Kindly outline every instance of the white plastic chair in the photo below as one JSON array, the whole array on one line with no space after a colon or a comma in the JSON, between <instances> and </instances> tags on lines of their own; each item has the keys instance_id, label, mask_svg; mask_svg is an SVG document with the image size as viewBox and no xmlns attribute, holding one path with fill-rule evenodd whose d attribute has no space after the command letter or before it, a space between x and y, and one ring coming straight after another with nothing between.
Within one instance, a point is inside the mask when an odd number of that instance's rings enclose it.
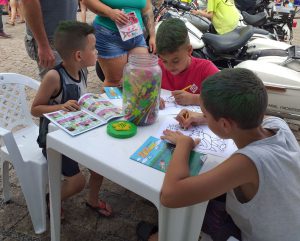
<instances>
[{"instance_id":1,"label":"white plastic chair","mask_svg":"<svg viewBox=\"0 0 300 241\"><path fill-rule=\"evenodd\" d=\"M46 229L46 203L45 198L46 190L46 186L48 182L47 163L36 141L38 134L38 127L33 121L28 108L28 103L26 99L25 87L29 87L35 90L39 88L39 82L23 75L12 73L0 73L0 141L2 141L0 151L0 165L2 172L3 198L5 202L10 201L9 166L9 161L13 165L20 183L34 228L36 234L43 233ZM17 131L15 127L19 127Z\"/></svg>"}]
</instances>

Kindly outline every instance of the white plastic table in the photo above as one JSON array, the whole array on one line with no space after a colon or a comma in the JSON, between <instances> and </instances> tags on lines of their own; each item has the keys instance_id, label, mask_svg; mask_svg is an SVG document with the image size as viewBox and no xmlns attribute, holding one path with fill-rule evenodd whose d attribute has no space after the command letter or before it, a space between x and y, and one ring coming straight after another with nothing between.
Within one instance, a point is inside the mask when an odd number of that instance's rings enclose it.
<instances>
[{"instance_id":1,"label":"white plastic table","mask_svg":"<svg viewBox=\"0 0 300 241\"><path fill-rule=\"evenodd\" d=\"M160 202L160 191L163 183L164 173L130 159L129 158L144 142L148 137L155 134L159 129L160 122L167 118L174 118L171 116L159 116L158 120L154 125L143 127L138 127L138 132L134 137L127 139L118 139L108 136L106 132L106 125L84 133L76 137L72 137L63 131L59 130L49 133L47 137L47 146L50 200L50 209L51 217L50 221L51 229L51 241L60 241L60 214L61 168L61 154L66 155L84 166L102 175L112 181L141 196L149 200L157 207L159 215L159 240L168 241L194 241L198 240L202 223L206 209L207 202L183 208L172 209L162 206ZM223 158L209 155L200 172L204 172L221 162Z\"/></svg>"}]
</instances>

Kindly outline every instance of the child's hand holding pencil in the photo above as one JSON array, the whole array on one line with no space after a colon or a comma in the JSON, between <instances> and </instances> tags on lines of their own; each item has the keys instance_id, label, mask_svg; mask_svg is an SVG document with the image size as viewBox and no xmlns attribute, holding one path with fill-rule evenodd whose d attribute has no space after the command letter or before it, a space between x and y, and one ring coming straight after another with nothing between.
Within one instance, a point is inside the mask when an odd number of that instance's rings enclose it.
<instances>
[{"instance_id":1,"label":"child's hand holding pencil","mask_svg":"<svg viewBox=\"0 0 300 241\"><path fill-rule=\"evenodd\" d=\"M174 98L176 103L180 105L189 105L194 104L193 101L193 95L195 95L186 91L193 85L190 85L180 90L178 90L172 91L172 95Z\"/></svg>"},{"instance_id":2,"label":"child's hand holding pencil","mask_svg":"<svg viewBox=\"0 0 300 241\"><path fill-rule=\"evenodd\" d=\"M206 119L204 118L202 113L195 112L184 109L174 118L179 122L179 124L183 129L187 129L191 126L193 125L197 125L206 124Z\"/></svg>"}]
</instances>

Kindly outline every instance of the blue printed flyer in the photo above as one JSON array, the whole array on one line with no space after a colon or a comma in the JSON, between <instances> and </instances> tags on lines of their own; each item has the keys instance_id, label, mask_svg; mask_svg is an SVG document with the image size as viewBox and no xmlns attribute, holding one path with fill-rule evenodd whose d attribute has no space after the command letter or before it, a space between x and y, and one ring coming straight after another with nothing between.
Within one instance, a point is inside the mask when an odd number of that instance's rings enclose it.
<instances>
[{"instance_id":1,"label":"blue printed flyer","mask_svg":"<svg viewBox=\"0 0 300 241\"><path fill-rule=\"evenodd\" d=\"M106 94L109 99L120 99L122 98L122 94L119 88L117 87L104 87L104 90Z\"/></svg>"},{"instance_id":2,"label":"blue printed flyer","mask_svg":"<svg viewBox=\"0 0 300 241\"><path fill-rule=\"evenodd\" d=\"M163 172L166 172L174 150L175 145L169 143L160 139L150 136L138 149L130 158L131 159L138 162L156 169ZM190 154L189 162L190 172L190 176L194 176L198 175L205 160L207 156L203 153L192 151Z\"/></svg>"}]
</instances>

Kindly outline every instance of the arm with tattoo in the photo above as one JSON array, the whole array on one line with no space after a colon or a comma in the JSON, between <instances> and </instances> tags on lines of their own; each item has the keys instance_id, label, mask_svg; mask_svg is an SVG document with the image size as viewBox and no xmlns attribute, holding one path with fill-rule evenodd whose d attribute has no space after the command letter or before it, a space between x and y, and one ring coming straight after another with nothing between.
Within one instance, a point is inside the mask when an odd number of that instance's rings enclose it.
<instances>
[{"instance_id":1,"label":"arm with tattoo","mask_svg":"<svg viewBox=\"0 0 300 241\"><path fill-rule=\"evenodd\" d=\"M142 14L143 22L150 37L149 40L149 44L150 52L154 52L154 54L156 50L155 41L155 31L154 18L153 14L152 5L150 0L147 0L147 2L146 7L142 10Z\"/></svg>"},{"instance_id":2,"label":"arm with tattoo","mask_svg":"<svg viewBox=\"0 0 300 241\"><path fill-rule=\"evenodd\" d=\"M162 4L163 2L163 0L152 0L152 5L158 9Z\"/></svg>"}]
</instances>

